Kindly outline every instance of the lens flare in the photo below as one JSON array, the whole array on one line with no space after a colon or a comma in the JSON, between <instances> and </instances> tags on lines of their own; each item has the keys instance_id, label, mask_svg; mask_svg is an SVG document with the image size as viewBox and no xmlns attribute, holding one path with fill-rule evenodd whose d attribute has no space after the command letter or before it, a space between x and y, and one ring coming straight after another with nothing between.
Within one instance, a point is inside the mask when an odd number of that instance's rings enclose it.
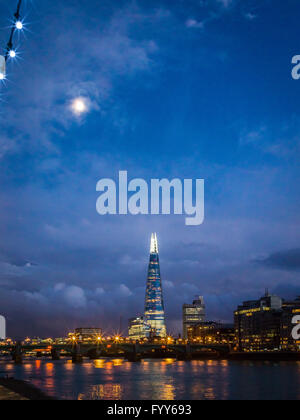
<instances>
[{"instance_id":1,"label":"lens flare","mask_svg":"<svg viewBox=\"0 0 300 420\"><path fill-rule=\"evenodd\" d=\"M16 56L16 52L14 50L10 50L9 53L10 58L15 58Z\"/></svg>"}]
</instances>

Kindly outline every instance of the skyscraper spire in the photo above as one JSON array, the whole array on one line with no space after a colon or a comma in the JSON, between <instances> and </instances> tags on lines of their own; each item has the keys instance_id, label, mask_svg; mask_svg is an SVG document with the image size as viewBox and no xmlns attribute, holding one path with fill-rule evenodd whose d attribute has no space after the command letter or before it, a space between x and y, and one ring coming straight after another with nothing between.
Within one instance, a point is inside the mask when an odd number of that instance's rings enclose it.
<instances>
[{"instance_id":1,"label":"skyscraper spire","mask_svg":"<svg viewBox=\"0 0 300 420\"><path fill-rule=\"evenodd\" d=\"M158 244L157 235L158 234L154 233L151 236L151 243L150 250L150 254L158 254L159 250L158 252Z\"/></svg>"},{"instance_id":2,"label":"skyscraper spire","mask_svg":"<svg viewBox=\"0 0 300 420\"><path fill-rule=\"evenodd\" d=\"M150 256L150 260L149 264L147 282L145 304L145 320L147 324L150 328L153 334L160 337L166 337L166 329L164 307L160 269L158 249L158 242L156 233L153 233L151 237Z\"/></svg>"}]
</instances>

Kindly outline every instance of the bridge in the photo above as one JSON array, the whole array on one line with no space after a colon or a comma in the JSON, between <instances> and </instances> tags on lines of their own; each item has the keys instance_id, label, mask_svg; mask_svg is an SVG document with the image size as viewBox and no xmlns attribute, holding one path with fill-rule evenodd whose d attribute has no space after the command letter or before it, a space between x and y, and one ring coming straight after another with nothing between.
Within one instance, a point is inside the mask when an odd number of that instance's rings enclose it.
<instances>
[{"instance_id":1,"label":"bridge","mask_svg":"<svg viewBox=\"0 0 300 420\"><path fill-rule=\"evenodd\" d=\"M59 360L62 355L73 357L72 358L73 363L82 363L84 356L92 359L96 359L100 357L123 357L129 361L136 362L146 358L160 358L173 357L179 360L189 360L206 357L223 358L227 356L231 350L229 345L187 343L189 344L175 344L127 343L81 343L59 344L53 344L49 345L45 344L23 344L19 342L14 345L10 345L0 346L0 353L10 353L15 363L22 363L23 357L27 354L46 354L51 356L53 360Z\"/></svg>"}]
</instances>

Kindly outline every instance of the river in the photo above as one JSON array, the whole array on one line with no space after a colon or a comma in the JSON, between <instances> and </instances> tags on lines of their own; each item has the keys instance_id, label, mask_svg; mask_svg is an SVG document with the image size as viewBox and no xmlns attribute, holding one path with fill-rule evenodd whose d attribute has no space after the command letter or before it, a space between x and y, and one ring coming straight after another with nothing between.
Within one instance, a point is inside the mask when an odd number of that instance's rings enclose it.
<instances>
[{"instance_id":1,"label":"river","mask_svg":"<svg viewBox=\"0 0 300 420\"><path fill-rule=\"evenodd\" d=\"M300 362L270 362L222 361L216 360L183 362L174 359L154 360L144 360L140 363L131 363L121 359L101 359L92 361L88 360L81 364L76 365L67 359L53 362L49 359L24 360L23 365L16 365L10 360L0 360L0 376L7 375L16 379L27 380L50 396L57 397L61 399L84 400L215 400L300 400Z\"/></svg>"}]
</instances>

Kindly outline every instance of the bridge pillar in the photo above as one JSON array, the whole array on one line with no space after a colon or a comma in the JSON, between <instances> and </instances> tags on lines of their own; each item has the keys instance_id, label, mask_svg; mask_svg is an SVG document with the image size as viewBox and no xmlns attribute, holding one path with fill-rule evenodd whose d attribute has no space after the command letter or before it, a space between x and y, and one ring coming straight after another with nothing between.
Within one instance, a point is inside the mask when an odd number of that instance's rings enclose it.
<instances>
[{"instance_id":1,"label":"bridge pillar","mask_svg":"<svg viewBox=\"0 0 300 420\"><path fill-rule=\"evenodd\" d=\"M60 359L60 354L59 350L58 350L54 348L52 348L51 351L51 356L53 361L61 360Z\"/></svg>"},{"instance_id":2,"label":"bridge pillar","mask_svg":"<svg viewBox=\"0 0 300 420\"><path fill-rule=\"evenodd\" d=\"M95 360L99 359L100 356L101 358L101 350L97 348L98 349L93 349L89 351L87 355L90 359L91 360Z\"/></svg>"},{"instance_id":3,"label":"bridge pillar","mask_svg":"<svg viewBox=\"0 0 300 420\"><path fill-rule=\"evenodd\" d=\"M136 342L133 346L133 350L131 353L130 351L125 353L125 357L128 361L133 362L140 362L142 358L142 356L140 350L140 346L138 342Z\"/></svg>"},{"instance_id":4,"label":"bridge pillar","mask_svg":"<svg viewBox=\"0 0 300 420\"><path fill-rule=\"evenodd\" d=\"M13 351L12 352L12 357L13 361L17 364L22 364L23 360L22 351L22 346L21 342L17 342L17 343Z\"/></svg>"},{"instance_id":5,"label":"bridge pillar","mask_svg":"<svg viewBox=\"0 0 300 420\"><path fill-rule=\"evenodd\" d=\"M78 344L76 344L75 349L72 356L72 363L77 363L75 364L82 363L83 361L83 357L80 350L80 345Z\"/></svg>"},{"instance_id":6,"label":"bridge pillar","mask_svg":"<svg viewBox=\"0 0 300 420\"><path fill-rule=\"evenodd\" d=\"M190 343L187 343L186 347L185 348L184 352L178 352L177 354L177 358L178 360L187 361L192 360L191 347Z\"/></svg>"},{"instance_id":7,"label":"bridge pillar","mask_svg":"<svg viewBox=\"0 0 300 420\"><path fill-rule=\"evenodd\" d=\"M77 364L82 363L83 361L83 356L79 354L73 354L72 359L72 363Z\"/></svg>"},{"instance_id":8,"label":"bridge pillar","mask_svg":"<svg viewBox=\"0 0 300 420\"><path fill-rule=\"evenodd\" d=\"M140 362L142 358L140 354L138 354L131 352L129 352L125 354L125 358L130 362Z\"/></svg>"}]
</instances>

